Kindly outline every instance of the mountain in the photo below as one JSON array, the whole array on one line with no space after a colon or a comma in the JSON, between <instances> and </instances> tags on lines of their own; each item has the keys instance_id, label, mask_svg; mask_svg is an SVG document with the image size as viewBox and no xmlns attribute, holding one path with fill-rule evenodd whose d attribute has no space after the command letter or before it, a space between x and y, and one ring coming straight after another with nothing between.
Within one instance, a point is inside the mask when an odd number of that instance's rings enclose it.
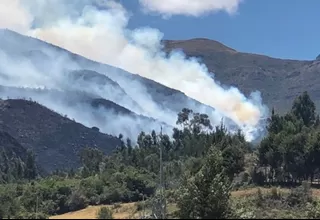
<instances>
[{"instance_id":1,"label":"mountain","mask_svg":"<svg viewBox=\"0 0 320 220\"><path fill-rule=\"evenodd\" d=\"M22 170L24 170L23 167L25 167L27 159L27 150L16 140L6 132L0 130L0 182L1 184L10 182L15 180L20 179L26 176L26 173ZM37 169L35 165L35 170Z\"/></svg>"},{"instance_id":2,"label":"mountain","mask_svg":"<svg viewBox=\"0 0 320 220\"><path fill-rule=\"evenodd\" d=\"M261 92L263 102L267 104L270 108L275 107L276 110L282 113L290 108L293 100L297 95L306 90L310 93L311 97L315 102L319 110L320 108L320 60L307 61L280 59L270 57L256 54L240 52L226 46L214 40L204 39L199 38L197 39L173 41L169 40L164 41L165 49L168 52L177 49L181 50L189 57L194 56L200 59L205 63L209 70L213 74L215 79L226 85L236 86L247 95L251 92L257 90Z\"/></svg>"},{"instance_id":3,"label":"mountain","mask_svg":"<svg viewBox=\"0 0 320 220\"><path fill-rule=\"evenodd\" d=\"M174 118L177 112L181 111L182 108L187 107L194 109L200 108L207 112L211 112L213 109L198 102L188 97L181 92L167 87L148 79L135 74L129 73L123 70L109 65L103 64L93 61L72 53L64 49L39 40L34 38L24 36L9 30L0 30L0 47L4 54L4 59L21 60L23 64L28 63L32 64L32 71L44 73L49 76L51 75L56 78L47 81L43 80L39 80L39 84L62 90L75 90L85 92L98 98L102 98L113 102L140 115L142 115L162 121L163 118L158 118L160 110L158 107L163 111L170 112ZM0 61L0 74L4 75L4 78L13 75L11 70L7 70L4 66L2 69ZM17 83L9 80L11 86L17 86ZM63 77L57 75L63 72ZM28 65L23 71L30 68ZM8 73L4 73L5 69Z\"/></svg>"},{"instance_id":4,"label":"mountain","mask_svg":"<svg viewBox=\"0 0 320 220\"><path fill-rule=\"evenodd\" d=\"M79 167L77 154L81 148L86 146L97 147L108 153L118 145L120 140L116 138L120 133L129 138L134 142L141 131L151 132L152 129L160 130L161 125L165 133L172 131L172 126L175 122L177 113L184 107L195 109L199 108L203 111L212 111L213 109L190 98L181 92L164 86L153 81L117 68L90 60L70 52L64 49L33 38L24 36L10 30L0 30L0 98L5 99L1 101L0 118L0 127L11 135L23 146L34 151L36 155L36 161L47 171L64 168Z\"/></svg>"},{"instance_id":5,"label":"mountain","mask_svg":"<svg viewBox=\"0 0 320 220\"><path fill-rule=\"evenodd\" d=\"M81 148L88 146L91 147L96 147L109 154L114 148L120 144L120 140L113 136L101 133L94 129L88 128L81 124L73 121L35 102L17 99L13 100L9 99L0 101L0 130L6 131L24 147L33 150L36 155L36 161L41 167L47 171L51 171L57 169L70 168L79 166L78 154Z\"/></svg>"},{"instance_id":6,"label":"mountain","mask_svg":"<svg viewBox=\"0 0 320 220\"><path fill-rule=\"evenodd\" d=\"M3 131L0 130L0 151L2 151L10 158L15 158L13 157L19 158L23 161L26 161L27 149L23 147L20 143L9 134L7 132Z\"/></svg>"}]
</instances>

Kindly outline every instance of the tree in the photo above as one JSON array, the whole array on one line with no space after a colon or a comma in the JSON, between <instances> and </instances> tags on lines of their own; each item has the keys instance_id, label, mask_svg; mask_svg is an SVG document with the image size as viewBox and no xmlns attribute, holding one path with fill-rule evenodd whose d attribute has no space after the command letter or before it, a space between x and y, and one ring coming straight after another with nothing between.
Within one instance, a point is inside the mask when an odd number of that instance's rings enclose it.
<instances>
[{"instance_id":1,"label":"tree","mask_svg":"<svg viewBox=\"0 0 320 220\"><path fill-rule=\"evenodd\" d=\"M85 148L81 150L80 155L80 159L83 165L89 172L90 173L95 173L99 172L100 168L100 166L99 166L103 159L103 152L96 148Z\"/></svg>"},{"instance_id":2,"label":"tree","mask_svg":"<svg viewBox=\"0 0 320 220\"><path fill-rule=\"evenodd\" d=\"M37 174L37 172L36 167L34 154L29 150L27 152L26 166L25 173L25 177L30 180L35 179Z\"/></svg>"},{"instance_id":3,"label":"tree","mask_svg":"<svg viewBox=\"0 0 320 220\"><path fill-rule=\"evenodd\" d=\"M268 120L269 123L268 124L267 128L269 132L269 133L273 133L276 134L280 132L283 128L282 117L278 116L280 115L275 114L275 111L273 107L271 116Z\"/></svg>"},{"instance_id":4,"label":"tree","mask_svg":"<svg viewBox=\"0 0 320 220\"><path fill-rule=\"evenodd\" d=\"M208 115L205 114L195 113L191 110L184 107L180 113L178 113L178 118L176 124L179 125L183 125L183 127L188 129L194 133L194 134L198 134L205 129L212 130L213 127L212 126Z\"/></svg>"},{"instance_id":5,"label":"tree","mask_svg":"<svg viewBox=\"0 0 320 220\"><path fill-rule=\"evenodd\" d=\"M69 209L70 211L74 211L82 209L86 207L87 205L87 200L85 196L78 190L75 190L71 195L68 202Z\"/></svg>"},{"instance_id":6,"label":"tree","mask_svg":"<svg viewBox=\"0 0 320 220\"><path fill-rule=\"evenodd\" d=\"M227 216L229 208L230 186L228 179L223 169L223 159L220 151L215 148L211 148L210 152L206 158L203 166L195 176L189 179L185 180L184 184L180 187L179 192L180 196L177 203L179 208L179 217L190 219L194 218L197 219L201 218L208 219L217 219L224 218Z\"/></svg>"},{"instance_id":7,"label":"tree","mask_svg":"<svg viewBox=\"0 0 320 220\"><path fill-rule=\"evenodd\" d=\"M222 151L223 160L223 164L226 173L229 177L231 180L234 176L234 175L239 173L244 170L245 161L244 160L245 155L243 149L238 145L230 145Z\"/></svg>"},{"instance_id":8,"label":"tree","mask_svg":"<svg viewBox=\"0 0 320 220\"><path fill-rule=\"evenodd\" d=\"M302 119L304 123L305 126L310 126L314 124L316 119L315 109L316 110L315 104L311 99L307 92L305 90L302 95L298 96L294 101L292 108L292 112L298 119Z\"/></svg>"}]
</instances>

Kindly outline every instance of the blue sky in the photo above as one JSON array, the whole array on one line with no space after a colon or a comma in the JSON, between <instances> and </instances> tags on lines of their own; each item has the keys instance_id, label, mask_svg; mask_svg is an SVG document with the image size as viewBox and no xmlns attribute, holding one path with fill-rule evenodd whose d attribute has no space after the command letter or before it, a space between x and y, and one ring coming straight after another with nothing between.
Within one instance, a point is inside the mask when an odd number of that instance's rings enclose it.
<instances>
[{"instance_id":1,"label":"blue sky","mask_svg":"<svg viewBox=\"0 0 320 220\"><path fill-rule=\"evenodd\" d=\"M197 17L192 17L177 15L173 16L169 19L164 19L160 16L147 14L143 13L139 5L138 1L127 0L123 0L124 6L134 14L130 21L129 27L134 28L144 26L148 26L156 28L163 32L165 39L188 39L197 37L213 39L222 43L239 51L246 52L257 53L279 58L311 60L315 58L320 52L320 27L319 23L320 19L320 0L244 0L240 5L236 14L230 15L225 12L213 13L209 15Z\"/></svg>"}]
</instances>

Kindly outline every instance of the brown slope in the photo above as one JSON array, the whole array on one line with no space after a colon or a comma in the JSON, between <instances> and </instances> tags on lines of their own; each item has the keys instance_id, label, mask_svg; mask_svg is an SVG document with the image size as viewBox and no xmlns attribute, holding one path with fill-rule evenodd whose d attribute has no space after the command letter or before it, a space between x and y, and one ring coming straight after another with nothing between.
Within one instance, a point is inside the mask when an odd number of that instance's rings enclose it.
<instances>
[{"instance_id":1,"label":"brown slope","mask_svg":"<svg viewBox=\"0 0 320 220\"><path fill-rule=\"evenodd\" d=\"M102 150L106 153L110 153L119 143L119 139L115 137L105 134L103 134L93 129L84 126L60 115L43 106L34 102L23 100L6 100L4 101L0 101L0 129L1 129L11 134L21 145L34 151L36 155L36 160L41 167L47 171L51 171L55 169L61 169L79 167L78 151L85 146L96 147Z\"/></svg>"},{"instance_id":2,"label":"brown slope","mask_svg":"<svg viewBox=\"0 0 320 220\"><path fill-rule=\"evenodd\" d=\"M320 85L318 82L318 76L320 72L320 68L319 61L305 61L278 59L262 55L239 52L224 45L216 41L207 39L193 39L181 41L164 41L166 51L170 51L174 49L182 49L187 56L192 56L199 57L206 65L211 73L213 72L217 80L226 85L236 86L247 95L251 92L257 90L261 91L263 100L269 107L274 107L281 112L288 110L291 106L293 98L300 93L305 90L309 91L312 97L316 102L318 109L320 109Z\"/></svg>"}]
</instances>

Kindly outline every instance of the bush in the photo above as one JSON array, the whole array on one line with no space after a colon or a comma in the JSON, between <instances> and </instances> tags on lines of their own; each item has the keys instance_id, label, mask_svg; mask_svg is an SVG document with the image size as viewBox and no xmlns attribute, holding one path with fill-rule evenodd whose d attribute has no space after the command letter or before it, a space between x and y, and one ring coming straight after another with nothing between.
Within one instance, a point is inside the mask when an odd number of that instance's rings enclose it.
<instances>
[{"instance_id":1,"label":"bush","mask_svg":"<svg viewBox=\"0 0 320 220\"><path fill-rule=\"evenodd\" d=\"M290 192L289 196L287 197L287 201L290 206L295 206L308 203L308 202L312 202L312 191L309 183L305 182L303 182L301 186L296 188L293 188Z\"/></svg>"},{"instance_id":2,"label":"bush","mask_svg":"<svg viewBox=\"0 0 320 220\"><path fill-rule=\"evenodd\" d=\"M259 187L257 192L256 199L256 203L258 207L262 207L263 206L264 198L262 192L260 188Z\"/></svg>"},{"instance_id":3,"label":"bush","mask_svg":"<svg viewBox=\"0 0 320 220\"><path fill-rule=\"evenodd\" d=\"M251 198L244 197L242 198L236 198L232 200L231 211L230 216L229 214L228 219L256 219L256 213L255 200L254 200Z\"/></svg>"},{"instance_id":4,"label":"bush","mask_svg":"<svg viewBox=\"0 0 320 220\"><path fill-rule=\"evenodd\" d=\"M276 187L272 187L271 192L271 199L277 200L281 198L280 192Z\"/></svg>"},{"instance_id":5,"label":"bush","mask_svg":"<svg viewBox=\"0 0 320 220\"><path fill-rule=\"evenodd\" d=\"M307 217L310 219L319 219L320 217L320 205L319 201L317 201L313 204L309 203L308 202L306 206L307 212Z\"/></svg>"},{"instance_id":6,"label":"bush","mask_svg":"<svg viewBox=\"0 0 320 220\"><path fill-rule=\"evenodd\" d=\"M78 210L83 209L88 206L88 202L85 196L78 190L73 192L68 202L69 209L70 211L74 211Z\"/></svg>"},{"instance_id":7,"label":"bush","mask_svg":"<svg viewBox=\"0 0 320 220\"><path fill-rule=\"evenodd\" d=\"M112 215L113 215L112 211L109 208L105 207L101 207L98 212L97 215L97 219L113 219Z\"/></svg>"},{"instance_id":8,"label":"bush","mask_svg":"<svg viewBox=\"0 0 320 220\"><path fill-rule=\"evenodd\" d=\"M47 215L43 213L24 213L26 214L22 214L21 216L18 216L18 218L25 219L49 219Z\"/></svg>"},{"instance_id":9,"label":"bush","mask_svg":"<svg viewBox=\"0 0 320 220\"><path fill-rule=\"evenodd\" d=\"M136 210L138 211L142 211L145 206L145 202L137 202L136 205Z\"/></svg>"},{"instance_id":10,"label":"bush","mask_svg":"<svg viewBox=\"0 0 320 220\"><path fill-rule=\"evenodd\" d=\"M121 203L114 203L112 209L117 209L121 208Z\"/></svg>"}]
</instances>

